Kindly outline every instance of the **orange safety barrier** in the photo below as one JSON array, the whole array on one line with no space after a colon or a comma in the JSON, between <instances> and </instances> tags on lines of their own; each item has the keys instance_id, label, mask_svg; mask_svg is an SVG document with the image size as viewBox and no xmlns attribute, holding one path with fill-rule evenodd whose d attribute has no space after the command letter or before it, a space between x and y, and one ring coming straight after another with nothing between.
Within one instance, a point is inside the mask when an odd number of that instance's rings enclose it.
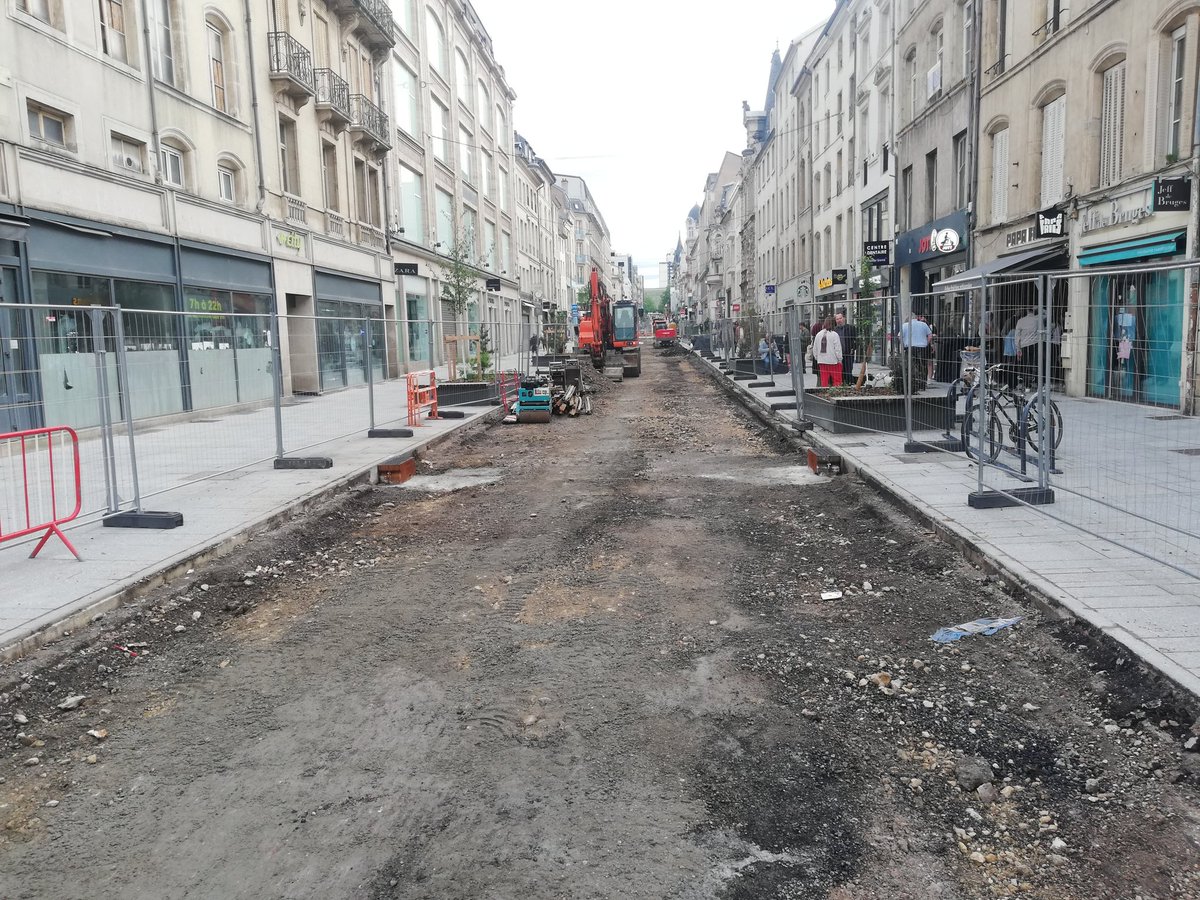
<instances>
[{"instance_id":1,"label":"orange safety barrier","mask_svg":"<svg viewBox=\"0 0 1200 900\"><path fill-rule=\"evenodd\" d=\"M438 408L436 374L433 370L417 371L407 374L407 422L410 427L416 427L421 425L422 412L428 411L428 418L439 418ZM428 379L428 383L422 383L422 379Z\"/></svg>"},{"instance_id":2,"label":"orange safety barrier","mask_svg":"<svg viewBox=\"0 0 1200 900\"><path fill-rule=\"evenodd\" d=\"M510 411L518 396L521 378L521 374L517 372L510 373L500 373L497 379L497 388L498 398L505 409Z\"/></svg>"},{"instance_id":3,"label":"orange safety barrier","mask_svg":"<svg viewBox=\"0 0 1200 900\"><path fill-rule=\"evenodd\" d=\"M44 532L30 556L35 558L51 537L57 535L77 559L81 558L60 527L75 519L82 509L81 474L78 437L73 428L52 427L0 434L0 536L0 543ZM71 480L60 486L65 465ZM59 495L73 493L73 500ZM23 518L16 512L23 505ZM69 460L61 459L69 453Z\"/></svg>"}]
</instances>

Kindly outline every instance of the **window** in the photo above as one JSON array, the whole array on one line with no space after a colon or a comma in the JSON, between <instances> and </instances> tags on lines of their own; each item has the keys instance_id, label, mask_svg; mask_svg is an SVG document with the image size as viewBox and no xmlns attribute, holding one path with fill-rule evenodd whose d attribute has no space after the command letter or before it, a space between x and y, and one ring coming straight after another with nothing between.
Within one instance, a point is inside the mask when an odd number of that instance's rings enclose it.
<instances>
[{"instance_id":1,"label":"window","mask_svg":"<svg viewBox=\"0 0 1200 900\"><path fill-rule=\"evenodd\" d=\"M878 202L864 209L863 214L863 241L879 241L889 239L888 228L888 201L885 197Z\"/></svg>"},{"instance_id":2,"label":"window","mask_svg":"<svg viewBox=\"0 0 1200 900\"><path fill-rule=\"evenodd\" d=\"M954 208L959 209L965 208L967 204L968 188L968 152L967 133L963 131L953 137L953 157L955 178L954 187Z\"/></svg>"},{"instance_id":3,"label":"window","mask_svg":"<svg viewBox=\"0 0 1200 900\"><path fill-rule=\"evenodd\" d=\"M422 175L402 164L399 168L399 179L401 214L401 223L405 232L405 238L416 243L425 243L424 203L423 198L423 179Z\"/></svg>"},{"instance_id":4,"label":"window","mask_svg":"<svg viewBox=\"0 0 1200 900\"><path fill-rule=\"evenodd\" d=\"M206 28L211 88L211 103L214 108L223 112L227 112L225 63L225 37L221 30L210 21Z\"/></svg>"},{"instance_id":5,"label":"window","mask_svg":"<svg viewBox=\"0 0 1200 900\"><path fill-rule=\"evenodd\" d=\"M837 95L837 106L836 129L836 133L840 136L843 132L843 93L839 91Z\"/></svg>"},{"instance_id":6,"label":"window","mask_svg":"<svg viewBox=\"0 0 1200 900\"><path fill-rule=\"evenodd\" d=\"M502 274L507 274L512 268L512 244L511 235L507 232L502 232L501 239L501 257L500 262Z\"/></svg>"},{"instance_id":7,"label":"window","mask_svg":"<svg viewBox=\"0 0 1200 900\"><path fill-rule=\"evenodd\" d=\"M1009 133L1007 127L992 133L992 223L997 224L1006 220L1008 216L1009 172Z\"/></svg>"},{"instance_id":8,"label":"window","mask_svg":"<svg viewBox=\"0 0 1200 900\"><path fill-rule=\"evenodd\" d=\"M1172 33L1169 78L1167 153L1177 159L1183 156L1181 136L1183 116L1185 45L1186 27L1181 27Z\"/></svg>"},{"instance_id":9,"label":"window","mask_svg":"<svg viewBox=\"0 0 1200 900\"><path fill-rule=\"evenodd\" d=\"M126 29L124 11L124 0L99 0L102 51L107 55L122 62L127 62Z\"/></svg>"},{"instance_id":10,"label":"window","mask_svg":"<svg viewBox=\"0 0 1200 900\"><path fill-rule=\"evenodd\" d=\"M432 12L427 9L426 24L427 55L432 68L444 77L448 76L447 68L446 45L445 33L440 22Z\"/></svg>"},{"instance_id":11,"label":"window","mask_svg":"<svg viewBox=\"0 0 1200 900\"><path fill-rule=\"evenodd\" d=\"M941 73L944 59L944 46L945 42L943 24L940 20L935 25L932 31L932 41L935 51L935 66Z\"/></svg>"},{"instance_id":12,"label":"window","mask_svg":"<svg viewBox=\"0 0 1200 900\"><path fill-rule=\"evenodd\" d=\"M831 164L827 163L824 168L824 181L825 191L824 200L826 207L831 203L832 195L832 175Z\"/></svg>"},{"instance_id":13,"label":"window","mask_svg":"<svg viewBox=\"0 0 1200 900\"><path fill-rule=\"evenodd\" d=\"M453 196L439 187L436 191L436 234L441 251L449 254L454 242Z\"/></svg>"},{"instance_id":14,"label":"window","mask_svg":"<svg viewBox=\"0 0 1200 900\"><path fill-rule=\"evenodd\" d=\"M379 196L378 171L360 159L355 159L354 164L357 215L359 221L377 227L381 225Z\"/></svg>"},{"instance_id":15,"label":"window","mask_svg":"<svg viewBox=\"0 0 1200 900\"><path fill-rule=\"evenodd\" d=\"M50 25L51 23L50 0L18 0L18 9Z\"/></svg>"},{"instance_id":16,"label":"window","mask_svg":"<svg viewBox=\"0 0 1200 900\"><path fill-rule=\"evenodd\" d=\"M482 166L482 189L484 197L489 198L493 198L493 156L484 150L481 154Z\"/></svg>"},{"instance_id":17,"label":"window","mask_svg":"<svg viewBox=\"0 0 1200 900\"><path fill-rule=\"evenodd\" d=\"M321 141L322 180L323 184L325 209L336 212L340 210L339 172L337 145L326 141Z\"/></svg>"},{"instance_id":18,"label":"window","mask_svg":"<svg viewBox=\"0 0 1200 900\"><path fill-rule=\"evenodd\" d=\"M1042 110L1041 206L1047 207L1060 201L1064 194L1064 168L1066 99L1063 95L1045 105Z\"/></svg>"},{"instance_id":19,"label":"window","mask_svg":"<svg viewBox=\"0 0 1200 900\"><path fill-rule=\"evenodd\" d=\"M1126 64L1124 59L1102 72L1102 95L1100 149L1100 186L1105 187L1120 182L1123 170L1123 142L1125 126L1125 98Z\"/></svg>"},{"instance_id":20,"label":"window","mask_svg":"<svg viewBox=\"0 0 1200 900\"><path fill-rule=\"evenodd\" d=\"M839 150L836 157L836 194L840 196L843 189L843 151Z\"/></svg>"},{"instance_id":21,"label":"window","mask_svg":"<svg viewBox=\"0 0 1200 900\"><path fill-rule=\"evenodd\" d=\"M1009 17L1008 0L996 0L996 24L997 46L997 60L992 70L993 74L998 76L1006 71L1008 60L1011 54L1011 32L1009 26Z\"/></svg>"},{"instance_id":22,"label":"window","mask_svg":"<svg viewBox=\"0 0 1200 900\"><path fill-rule=\"evenodd\" d=\"M415 136L420 133L419 121L419 95L416 75L404 65L397 62L394 68L395 105L397 126L410 135Z\"/></svg>"},{"instance_id":23,"label":"window","mask_svg":"<svg viewBox=\"0 0 1200 900\"><path fill-rule=\"evenodd\" d=\"M114 132L110 136L110 142L112 161L115 168L126 171L141 174L145 167L145 143Z\"/></svg>"},{"instance_id":24,"label":"window","mask_svg":"<svg viewBox=\"0 0 1200 900\"><path fill-rule=\"evenodd\" d=\"M914 226L913 213L913 171L912 166L908 166L901 172L901 182L900 213L902 217L902 227L909 230Z\"/></svg>"},{"instance_id":25,"label":"window","mask_svg":"<svg viewBox=\"0 0 1200 900\"><path fill-rule=\"evenodd\" d=\"M910 87L910 110L909 108L910 119L915 119L919 108L919 83L916 60L916 51L914 47L906 57L906 66L908 74L908 79Z\"/></svg>"},{"instance_id":26,"label":"window","mask_svg":"<svg viewBox=\"0 0 1200 900\"><path fill-rule=\"evenodd\" d=\"M433 99L431 106L433 149L435 158L444 163L449 163L449 111L439 102Z\"/></svg>"},{"instance_id":27,"label":"window","mask_svg":"<svg viewBox=\"0 0 1200 900\"><path fill-rule=\"evenodd\" d=\"M460 127L458 152L460 173L463 179L471 184L475 183L473 161L475 148L472 134L466 127Z\"/></svg>"},{"instance_id":28,"label":"window","mask_svg":"<svg viewBox=\"0 0 1200 900\"><path fill-rule=\"evenodd\" d=\"M497 146L501 153L508 154L512 149L512 145L508 137L507 126L507 122L503 108L498 105L496 107L496 140Z\"/></svg>"},{"instance_id":29,"label":"window","mask_svg":"<svg viewBox=\"0 0 1200 900\"><path fill-rule=\"evenodd\" d=\"M149 24L152 71L155 78L172 85L176 86L175 60L172 23L170 6L172 0L149 0Z\"/></svg>"},{"instance_id":30,"label":"window","mask_svg":"<svg viewBox=\"0 0 1200 900\"><path fill-rule=\"evenodd\" d=\"M497 232L495 223L490 221L485 220L484 233L484 242L483 255L485 267L492 271L497 271Z\"/></svg>"},{"instance_id":31,"label":"window","mask_svg":"<svg viewBox=\"0 0 1200 900\"><path fill-rule=\"evenodd\" d=\"M159 165L161 177L164 184L181 189L184 185L184 156L182 148L164 142L160 149L160 156Z\"/></svg>"},{"instance_id":32,"label":"window","mask_svg":"<svg viewBox=\"0 0 1200 900\"><path fill-rule=\"evenodd\" d=\"M27 107L29 131L31 139L56 145L65 148L68 141L68 124L71 118L65 114L44 106L30 102Z\"/></svg>"},{"instance_id":33,"label":"window","mask_svg":"<svg viewBox=\"0 0 1200 900\"><path fill-rule=\"evenodd\" d=\"M508 172L502 167L498 169L498 204L502 211L507 211L509 207L508 200Z\"/></svg>"},{"instance_id":34,"label":"window","mask_svg":"<svg viewBox=\"0 0 1200 900\"><path fill-rule=\"evenodd\" d=\"M477 100L476 103L476 112L479 123L483 128L490 132L493 126L492 115L492 109L489 92L483 81L478 81L476 87Z\"/></svg>"},{"instance_id":35,"label":"window","mask_svg":"<svg viewBox=\"0 0 1200 900\"><path fill-rule=\"evenodd\" d=\"M974 0L963 0L961 7L962 26L961 30L962 36L962 74L965 79L971 76L972 67L974 32Z\"/></svg>"},{"instance_id":36,"label":"window","mask_svg":"<svg viewBox=\"0 0 1200 900\"><path fill-rule=\"evenodd\" d=\"M219 165L217 170L218 180L218 194L221 201L232 204L236 202L236 193L237 173L233 168L227 165Z\"/></svg>"},{"instance_id":37,"label":"window","mask_svg":"<svg viewBox=\"0 0 1200 900\"><path fill-rule=\"evenodd\" d=\"M461 50L455 50L455 86L456 94L458 101L470 110L471 104L471 84L468 60Z\"/></svg>"},{"instance_id":38,"label":"window","mask_svg":"<svg viewBox=\"0 0 1200 900\"><path fill-rule=\"evenodd\" d=\"M938 203L937 187L938 175L938 155L936 150L926 153L925 160L926 198L926 219L931 220L937 217Z\"/></svg>"},{"instance_id":39,"label":"window","mask_svg":"<svg viewBox=\"0 0 1200 900\"><path fill-rule=\"evenodd\" d=\"M279 120L281 183L283 191L295 195L299 195L300 189L298 163L298 148L296 142L296 126L292 120L281 116Z\"/></svg>"}]
</instances>

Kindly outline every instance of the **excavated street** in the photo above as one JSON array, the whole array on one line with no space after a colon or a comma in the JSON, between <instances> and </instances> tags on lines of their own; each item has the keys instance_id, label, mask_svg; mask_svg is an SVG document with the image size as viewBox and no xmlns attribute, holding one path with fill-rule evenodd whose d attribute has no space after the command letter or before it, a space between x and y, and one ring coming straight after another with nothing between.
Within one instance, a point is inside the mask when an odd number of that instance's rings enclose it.
<instances>
[{"instance_id":1,"label":"excavated street","mask_svg":"<svg viewBox=\"0 0 1200 900\"><path fill-rule=\"evenodd\" d=\"M1078 626L1042 615L850 478L816 478L682 355L647 352L644 377L602 391L592 417L476 431L434 451L408 488L383 486L355 492L123 611L0 671L0 897L11 898L888 898L1172 898L1200 896L1200 764L1183 746L1198 728L1190 709ZM930 642L934 630L985 615L1026 615L1016 627L946 646ZM464 487L440 494L450 474Z\"/></svg>"}]
</instances>

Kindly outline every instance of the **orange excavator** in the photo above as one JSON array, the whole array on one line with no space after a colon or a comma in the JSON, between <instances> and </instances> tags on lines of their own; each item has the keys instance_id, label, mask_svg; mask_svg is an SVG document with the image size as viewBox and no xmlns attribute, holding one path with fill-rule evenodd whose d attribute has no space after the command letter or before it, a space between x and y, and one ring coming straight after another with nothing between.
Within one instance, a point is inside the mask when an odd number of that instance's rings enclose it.
<instances>
[{"instance_id":1,"label":"orange excavator","mask_svg":"<svg viewBox=\"0 0 1200 900\"><path fill-rule=\"evenodd\" d=\"M637 315L635 305L628 300L612 301L600 280L598 270L594 267L591 272L589 291L589 308L581 318L579 328L579 350L589 353L595 367L601 370L620 366L623 377L638 377L641 373L641 352L637 332Z\"/></svg>"}]
</instances>

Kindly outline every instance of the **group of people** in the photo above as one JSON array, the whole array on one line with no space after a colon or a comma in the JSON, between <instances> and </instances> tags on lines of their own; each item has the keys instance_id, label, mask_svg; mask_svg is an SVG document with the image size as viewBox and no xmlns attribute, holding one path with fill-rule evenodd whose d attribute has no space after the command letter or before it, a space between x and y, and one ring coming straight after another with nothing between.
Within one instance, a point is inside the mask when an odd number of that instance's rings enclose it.
<instances>
[{"instance_id":1,"label":"group of people","mask_svg":"<svg viewBox=\"0 0 1200 900\"><path fill-rule=\"evenodd\" d=\"M820 387L839 386L849 383L853 379L852 371L859 344L858 329L846 319L844 312L839 312L832 316L828 316L822 321L814 321L809 330L813 373L818 375Z\"/></svg>"}]
</instances>

